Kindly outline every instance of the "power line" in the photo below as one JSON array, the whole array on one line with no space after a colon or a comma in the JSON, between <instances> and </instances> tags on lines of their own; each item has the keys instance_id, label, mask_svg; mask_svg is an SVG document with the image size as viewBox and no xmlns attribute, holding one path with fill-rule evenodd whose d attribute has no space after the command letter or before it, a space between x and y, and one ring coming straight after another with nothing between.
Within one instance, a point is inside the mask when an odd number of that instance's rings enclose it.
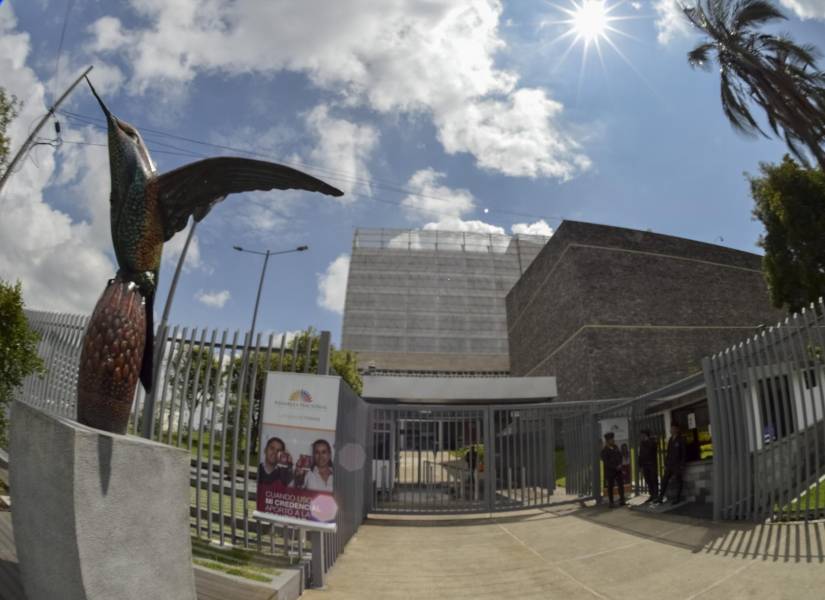
<instances>
[{"instance_id":1,"label":"power line","mask_svg":"<svg viewBox=\"0 0 825 600\"><path fill-rule=\"evenodd\" d=\"M59 84L60 78L60 63L64 41L70 15L75 3L75 0L68 0L64 17L64 19L60 35L55 64L55 85Z\"/></svg>"},{"instance_id":2,"label":"power line","mask_svg":"<svg viewBox=\"0 0 825 600\"><path fill-rule=\"evenodd\" d=\"M189 158L193 157L201 157L204 155L198 155L187 152L180 152L158 149L151 149L152 153L158 153L170 155L181 156ZM105 148L108 148L108 144L88 142L84 140L67 140L63 139L61 143L68 144L81 145Z\"/></svg>"},{"instance_id":3,"label":"power line","mask_svg":"<svg viewBox=\"0 0 825 600\"><path fill-rule=\"evenodd\" d=\"M349 183L367 185L381 190L449 203L447 198L418 192L405 187L401 184L379 180L355 177L342 171L311 163L301 162L296 165L276 159L283 164L295 168L312 168L335 180ZM155 137L160 136L204 146L272 160L271 155L244 148L209 142L175 134L156 129L135 124L147 141L184 152L191 152L191 156L208 156L157 141ZM486 210L490 213L524 218L563 221L565 217L533 214L496 208ZM71 119L102 129L106 129L105 119L84 115L63 109L60 113ZM351 196L406 208L410 208L402 203L377 198L351 192ZM415 207L415 211L459 218L458 215L444 211Z\"/></svg>"}]
</instances>

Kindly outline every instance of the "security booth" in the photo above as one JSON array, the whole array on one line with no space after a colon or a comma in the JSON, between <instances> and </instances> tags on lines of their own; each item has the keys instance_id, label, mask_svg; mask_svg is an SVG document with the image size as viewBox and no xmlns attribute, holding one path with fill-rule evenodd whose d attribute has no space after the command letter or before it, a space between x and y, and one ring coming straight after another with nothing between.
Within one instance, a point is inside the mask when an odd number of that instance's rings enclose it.
<instances>
[{"instance_id":1,"label":"security booth","mask_svg":"<svg viewBox=\"0 0 825 600\"><path fill-rule=\"evenodd\" d=\"M819 519L825 516L825 371L825 304L821 300L773 327L763 328L755 335L705 359L703 366L708 391L712 431L715 439L713 481L715 518L758 520L768 519L783 520Z\"/></svg>"},{"instance_id":2,"label":"security booth","mask_svg":"<svg viewBox=\"0 0 825 600\"><path fill-rule=\"evenodd\" d=\"M720 519L745 520L805 520L825 517L825 335L825 303L821 299L810 308L702 360L702 371L653 391L598 411L571 416L569 429L574 435L567 447L568 465L573 461L582 466L580 472L592 475L577 479L576 488L597 496L601 491L598 460L598 438L607 423L624 420L628 432L631 478L636 494L647 491L636 461L640 431L649 430L658 440L658 473L661 477L670 423L677 423L686 442L683 499L705 508L692 512ZM593 462L591 470L584 471L588 455Z\"/></svg>"},{"instance_id":3,"label":"security booth","mask_svg":"<svg viewBox=\"0 0 825 600\"><path fill-rule=\"evenodd\" d=\"M686 443L686 462L683 474L684 487L681 495L686 501L709 505L706 510L700 508L698 512L710 512L712 487L713 443L711 437L712 428L709 417L709 408L704 377L701 372L634 398L618 401L607 407L596 411L593 416L595 423L594 433L599 437L598 447L603 443L603 435L608 431L616 432L616 444L622 450L625 492L637 495L649 493L638 460L641 433L646 430L656 442L657 448L656 476L660 478L664 472L667 443L670 434L670 425L675 422L680 425L680 432ZM604 482L600 479L599 491L604 492Z\"/></svg>"},{"instance_id":4,"label":"security booth","mask_svg":"<svg viewBox=\"0 0 825 600\"><path fill-rule=\"evenodd\" d=\"M369 429L373 480L371 512L420 513L488 512L548 505L556 499L555 444L553 421L556 384L554 377L519 378L496 376L435 377L426 376L364 375L363 399L369 404Z\"/></svg>"}]
</instances>

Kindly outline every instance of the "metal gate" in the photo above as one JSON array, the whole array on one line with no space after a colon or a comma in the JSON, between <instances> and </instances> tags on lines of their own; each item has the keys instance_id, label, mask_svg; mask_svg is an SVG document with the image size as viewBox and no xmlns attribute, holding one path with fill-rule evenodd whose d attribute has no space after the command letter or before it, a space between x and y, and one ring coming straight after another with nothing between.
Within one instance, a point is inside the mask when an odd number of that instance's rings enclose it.
<instances>
[{"instance_id":1,"label":"metal gate","mask_svg":"<svg viewBox=\"0 0 825 600\"><path fill-rule=\"evenodd\" d=\"M555 490L555 470L553 424L549 405L527 405L488 406L376 405L370 407L371 462L373 479L371 505L372 512L427 513L463 513L511 510L550 504Z\"/></svg>"}]
</instances>

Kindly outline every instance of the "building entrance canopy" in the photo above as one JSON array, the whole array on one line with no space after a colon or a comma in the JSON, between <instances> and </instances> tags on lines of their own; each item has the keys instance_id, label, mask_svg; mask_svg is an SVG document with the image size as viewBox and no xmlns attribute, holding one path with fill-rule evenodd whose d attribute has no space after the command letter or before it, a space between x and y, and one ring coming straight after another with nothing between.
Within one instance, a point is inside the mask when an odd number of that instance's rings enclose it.
<instances>
[{"instance_id":1,"label":"building entrance canopy","mask_svg":"<svg viewBox=\"0 0 825 600\"><path fill-rule=\"evenodd\" d=\"M556 377L427 377L405 376L364 376L363 398L369 403L411 404L478 405L545 402L553 400L557 395Z\"/></svg>"}]
</instances>

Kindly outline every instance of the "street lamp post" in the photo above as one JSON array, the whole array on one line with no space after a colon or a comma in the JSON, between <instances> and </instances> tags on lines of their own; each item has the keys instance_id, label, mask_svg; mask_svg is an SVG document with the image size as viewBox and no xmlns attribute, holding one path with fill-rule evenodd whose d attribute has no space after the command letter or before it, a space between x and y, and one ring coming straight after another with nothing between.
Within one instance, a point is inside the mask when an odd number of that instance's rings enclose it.
<instances>
[{"instance_id":1,"label":"street lamp post","mask_svg":"<svg viewBox=\"0 0 825 600\"><path fill-rule=\"evenodd\" d=\"M233 246L234 250L241 252L263 255L265 257L260 278L253 314L250 332L249 342L251 343L255 329L257 316L262 289L269 257L271 256L296 252L300 252L308 250L308 245L303 245L293 249L274 252L267 250L263 252L245 249L239 246Z\"/></svg>"},{"instance_id":2,"label":"street lamp post","mask_svg":"<svg viewBox=\"0 0 825 600\"><path fill-rule=\"evenodd\" d=\"M240 403L244 392L247 369L248 369L251 350L251 346L253 342L260 299L268 261L270 256L278 255L296 252L302 252L308 250L308 245L302 245L292 249L273 252L269 250L262 252L243 248L239 246L232 246L235 251L261 255L265 257L260 278L253 314L250 332L245 342L238 392L238 402ZM246 438L248 444L253 415L252 398L254 394L254 386L250 393L250 408L249 419ZM237 434L233 446L233 452L237 453ZM247 446L247 457L249 449Z\"/></svg>"}]
</instances>

